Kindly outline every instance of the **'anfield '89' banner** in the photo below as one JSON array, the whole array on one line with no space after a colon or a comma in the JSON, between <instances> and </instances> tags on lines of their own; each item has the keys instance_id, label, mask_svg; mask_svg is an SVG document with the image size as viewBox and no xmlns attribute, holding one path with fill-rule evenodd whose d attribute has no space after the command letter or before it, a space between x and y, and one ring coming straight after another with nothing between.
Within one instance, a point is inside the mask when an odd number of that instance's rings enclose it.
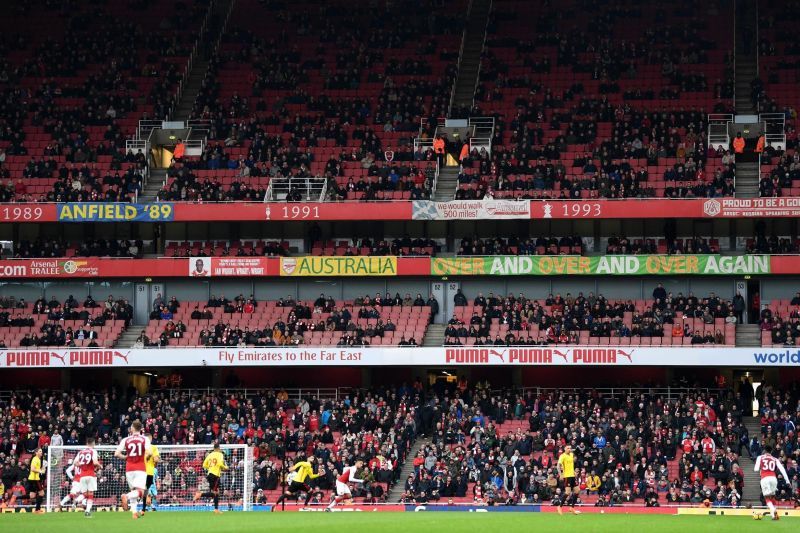
<instances>
[{"instance_id":1,"label":"'anfield '89' banner","mask_svg":"<svg viewBox=\"0 0 800 533\"><path fill-rule=\"evenodd\" d=\"M728 275L767 274L771 272L770 257L765 255L730 256L708 255L651 255L647 256L514 256L431 258L431 275L615 275L680 275L684 274L707 275Z\"/></svg>"},{"instance_id":2,"label":"'anfield '89' banner","mask_svg":"<svg viewBox=\"0 0 800 533\"><path fill-rule=\"evenodd\" d=\"M174 211L173 204L169 203L136 204L128 203L102 203L87 202L85 203L69 203L57 204L57 221L62 222L167 222L174 220Z\"/></svg>"}]
</instances>

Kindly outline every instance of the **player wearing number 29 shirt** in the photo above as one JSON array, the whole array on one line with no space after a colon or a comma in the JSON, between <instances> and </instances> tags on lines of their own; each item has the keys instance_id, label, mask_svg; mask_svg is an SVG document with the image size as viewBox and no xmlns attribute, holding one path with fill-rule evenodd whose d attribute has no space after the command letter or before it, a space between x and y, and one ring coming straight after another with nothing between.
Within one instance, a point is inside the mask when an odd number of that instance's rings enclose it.
<instances>
[{"instance_id":1,"label":"player wearing number 29 shirt","mask_svg":"<svg viewBox=\"0 0 800 533\"><path fill-rule=\"evenodd\" d=\"M788 483L789 477L785 469L780 460L771 455L771 446L764 446L764 453L757 458L755 462L754 471L760 472L762 493L770 510L773 520L778 520L777 510L775 504L775 495L778 487L777 478L778 471Z\"/></svg>"},{"instance_id":2,"label":"player wearing number 29 shirt","mask_svg":"<svg viewBox=\"0 0 800 533\"><path fill-rule=\"evenodd\" d=\"M137 510L137 502L144 497L146 486L146 459L151 453L150 441L141 433L142 427L141 421L137 420L132 423L130 430L131 434L120 442L115 453L115 457L126 460L126 477L130 491L121 497L122 506L124 510L131 509L134 519L142 515Z\"/></svg>"}]
</instances>

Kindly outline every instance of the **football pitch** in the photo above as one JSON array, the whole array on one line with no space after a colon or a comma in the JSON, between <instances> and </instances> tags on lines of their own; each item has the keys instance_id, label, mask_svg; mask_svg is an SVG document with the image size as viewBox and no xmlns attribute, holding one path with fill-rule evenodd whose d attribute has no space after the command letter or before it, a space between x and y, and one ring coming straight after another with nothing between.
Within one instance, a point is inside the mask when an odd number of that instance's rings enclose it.
<instances>
[{"instance_id":1,"label":"football pitch","mask_svg":"<svg viewBox=\"0 0 800 533\"><path fill-rule=\"evenodd\" d=\"M800 523L799 518L784 518L777 522L767 520L757 521L748 516L689 516L625 514L604 514L560 515L548 513L497 513L431 512L427 513L377 512L339 513L255 512L251 513L229 512L219 515L203 512L154 512L134 522L129 513L117 512L101 512L88 519L81 513L56 513L44 515L18 514L0 514L0 523L2 531L19 531L41 533L62 533L72 531L127 533L138 530L179 533L237 533L254 531L303 531L346 532L375 531L381 533L423 531L459 532L492 531L530 531L532 527L561 531L574 530L584 532L630 531L645 531L649 533L683 531L723 532L768 531L796 531Z\"/></svg>"}]
</instances>

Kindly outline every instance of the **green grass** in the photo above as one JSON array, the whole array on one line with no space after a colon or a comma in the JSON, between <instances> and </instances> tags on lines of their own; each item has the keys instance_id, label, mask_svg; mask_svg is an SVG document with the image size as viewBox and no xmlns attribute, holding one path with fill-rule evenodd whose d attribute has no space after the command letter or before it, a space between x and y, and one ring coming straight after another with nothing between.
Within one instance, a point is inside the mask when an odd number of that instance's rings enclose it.
<instances>
[{"instance_id":1,"label":"green grass","mask_svg":"<svg viewBox=\"0 0 800 533\"><path fill-rule=\"evenodd\" d=\"M374 531L379 533L424 531L433 533L498 531L530 531L534 528L561 531L599 532L618 531L638 531L650 533L682 531L724 532L769 531L796 531L800 522L798 518L783 518L780 522L756 521L749 517L585 514L579 516L544 513L465 513L451 512L409 513L387 512L336 513L256 512L251 513L231 512L219 516L200 512L164 512L150 513L134 522L128 513L113 513L97 513L89 520L80 513L58 513L43 515L13 514L0 514L0 531L55 533L82 531L86 533L131 533L137 530L158 533L238 533L254 531L316 531L322 533Z\"/></svg>"}]
</instances>

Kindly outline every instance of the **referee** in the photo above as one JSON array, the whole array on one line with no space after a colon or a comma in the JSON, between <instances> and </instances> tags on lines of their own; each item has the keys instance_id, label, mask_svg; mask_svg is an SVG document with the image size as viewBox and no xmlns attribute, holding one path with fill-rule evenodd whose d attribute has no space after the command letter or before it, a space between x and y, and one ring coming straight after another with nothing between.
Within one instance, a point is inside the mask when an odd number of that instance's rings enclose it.
<instances>
[{"instance_id":1,"label":"referee","mask_svg":"<svg viewBox=\"0 0 800 533\"><path fill-rule=\"evenodd\" d=\"M213 451L207 455L202 464L203 469L207 471L207 479L209 486L209 491L202 493L198 491L194 496L195 503L202 497L212 497L214 502L214 514L223 514L219 509L219 490L221 471L229 468L226 463L223 455L220 450L220 446L218 442L214 442Z\"/></svg>"},{"instance_id":2,"label":"referee","mask_svg":"<svg viewBox=\"0 0 800 533\"><path fill-rule=\"evenodd\" d=\"M573 514L579 514L574 508L579 488L577 486L575 478L574 457L571 446L568 443L564 448L563 453L559 456L557 466L559 474L564 483L565 501L571 508ZM562 506L559 504L558 511L562 515Z\"/></svg>"}]
</instances>

